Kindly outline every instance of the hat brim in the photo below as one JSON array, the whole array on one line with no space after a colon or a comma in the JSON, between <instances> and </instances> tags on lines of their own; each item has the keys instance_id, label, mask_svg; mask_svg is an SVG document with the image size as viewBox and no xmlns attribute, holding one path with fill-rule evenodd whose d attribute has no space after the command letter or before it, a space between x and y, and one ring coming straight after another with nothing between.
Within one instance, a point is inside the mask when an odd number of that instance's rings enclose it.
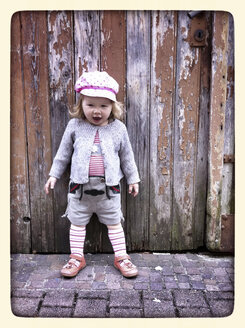
<instances>
[{"instance_id":1,"label":"hat brim","mask_svg":"<svg viewBox=\"0 0 245 328\"><path fill-rule=\"evenodd\" d=\"M107 90L91 89L84 89L80 91L80 94L92 97L98 97L107 98L113 101L116 101L116 95L112 92Z\"/></svg>"}]
</instances>

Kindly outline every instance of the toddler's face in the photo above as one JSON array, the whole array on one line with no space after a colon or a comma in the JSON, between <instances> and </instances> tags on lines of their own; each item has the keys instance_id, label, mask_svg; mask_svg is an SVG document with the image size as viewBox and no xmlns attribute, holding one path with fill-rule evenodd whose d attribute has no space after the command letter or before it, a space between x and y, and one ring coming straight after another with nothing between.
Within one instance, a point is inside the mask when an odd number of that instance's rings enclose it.
<instances>
[{"instance_id":1,"label":"toddler's face","mask_svg":"<svg viewBox=\"0 0 245 328\"><path fill-rule=\"evenodd\" d=\"M82 103L83 111L86 118L90 123L99 126L104 126L108 124L108 119L111 113L112 109L112 101L109 99L100 97L96 97L84 96Z\"/></svg>"}]
</instances>

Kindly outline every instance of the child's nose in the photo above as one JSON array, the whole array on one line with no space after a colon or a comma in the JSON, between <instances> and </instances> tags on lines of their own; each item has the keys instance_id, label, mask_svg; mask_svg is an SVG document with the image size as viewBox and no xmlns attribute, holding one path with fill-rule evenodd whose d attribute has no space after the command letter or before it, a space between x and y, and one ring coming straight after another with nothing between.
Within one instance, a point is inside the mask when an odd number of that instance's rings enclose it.
<instances>
[{"instance_id":1,"label":"child's nose","mask_svg":"<svg viewBox=\"0 0 245 328\"><path fill-rule=\"evenodd\" d=\"M100 112L100 108L96 107L94 109L94 113L99 113Z\"/></svg>"}]
</instances>

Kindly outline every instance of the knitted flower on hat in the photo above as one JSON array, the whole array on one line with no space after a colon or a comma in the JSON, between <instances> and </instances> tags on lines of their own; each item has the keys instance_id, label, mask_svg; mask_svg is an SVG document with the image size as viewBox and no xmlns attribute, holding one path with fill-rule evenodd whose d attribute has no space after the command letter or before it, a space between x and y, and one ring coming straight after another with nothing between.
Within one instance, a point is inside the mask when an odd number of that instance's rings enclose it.
<instances>
[{"instance_id":1,"label":"knitted flower on hat","mask_svg":"<svg viewBox=\"0 0 245 328\"><path fill-rule=\"evenodd\" d=\"M76 82L75 87L75 91L84 95L94 97L102 97L110 99L113 101L116 101L116 94L118 93L119 87L119 86L115 79L110 76L107 72L102 72L97 71L93 72L85 72L80 76Z\"/></svg>"}]
</instances>

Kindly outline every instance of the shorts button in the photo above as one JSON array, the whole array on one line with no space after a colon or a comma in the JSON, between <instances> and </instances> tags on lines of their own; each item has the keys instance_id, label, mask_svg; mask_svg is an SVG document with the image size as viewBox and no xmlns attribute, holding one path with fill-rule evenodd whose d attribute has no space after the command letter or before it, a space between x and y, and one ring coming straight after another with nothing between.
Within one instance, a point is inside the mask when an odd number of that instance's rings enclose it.
<instances>
[{"instance_id":1,"label":"shorts button","mask_svg":"<svg viewBox=\"0 0 245 328\"><path fill-rule=\"evenodd\" d=\"M104 178L101 178L101 181L102 183L106 181L105 180Z\"/></svg>"}]
</instances>

